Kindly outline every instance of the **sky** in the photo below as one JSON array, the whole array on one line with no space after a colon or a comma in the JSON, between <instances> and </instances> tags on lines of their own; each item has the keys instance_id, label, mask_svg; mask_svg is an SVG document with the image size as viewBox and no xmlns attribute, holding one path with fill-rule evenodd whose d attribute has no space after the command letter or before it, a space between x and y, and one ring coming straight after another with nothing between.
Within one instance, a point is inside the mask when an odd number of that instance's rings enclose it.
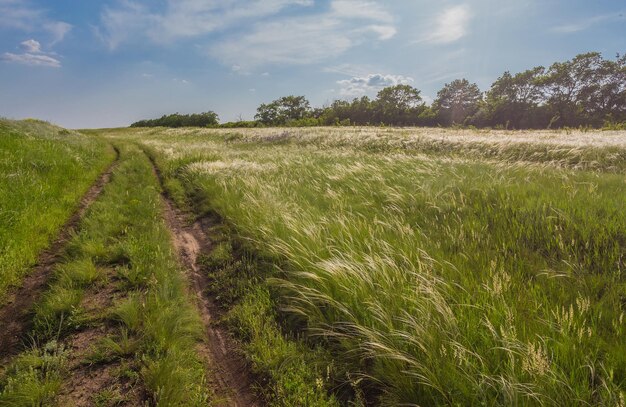
<instances>
[{"instance_id":1,"label":"sky","mask_svg":"<svg viewBox=\"0 0 626 407\"><path fill-rule=\"evenodd\" d=\"M30 117L46 120L70 128L116 127L174 112L187 113L215 111L222 121L252 120L258 105L288 95L305 95L315 107L337 100L374 95L385 86L408 84L421 90L424 101L431 102L444 84L465 77L485 91L505 71L518 72L537 66L567 60L582 52L600 51L606 59L626 52L626 1L622 0L257 0L121 0L92 1L60 0L0 0L0 116L17 119Z\"/></svg>"}]
</instances>

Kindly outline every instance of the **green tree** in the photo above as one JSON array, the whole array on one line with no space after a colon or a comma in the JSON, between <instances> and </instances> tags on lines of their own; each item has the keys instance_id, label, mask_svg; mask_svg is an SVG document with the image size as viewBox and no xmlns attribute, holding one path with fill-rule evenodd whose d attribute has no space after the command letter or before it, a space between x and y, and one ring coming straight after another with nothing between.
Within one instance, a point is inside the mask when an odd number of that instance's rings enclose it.
<instances>
[{"instance_id":1,"label":"green tree","mask_svg":"<svg viewBox=\"0 0 626 407\"><path fill-rule=\"evenodd\" d=\"M307 118L311 113L311 109L309 101L303 96L285 96L287 97L282 97L268 104L263 104L258 107L255 119L267 125L283 125L287 124L291 121L295 121Z\"/></svg>"},{"instance_id":2,"label":"green tree","mask_svg":"<svg viewBox=\"0 0 626 407\"><path fill-rule=\"evenodd\" d=\"M374 107L377 121L387 124L396 125L407 125L416 124L418 116L424 110L424 105L419 90L409 85L394 85L396 86L387 87L378 92Z\"/></svg>"},{"instance_id":3,"label":"green tree","mask_svg":"<svg viewBox=\"0 0 626 407\"><path fill-rule=\"evenodd\" d=\"M160 119L143 120L133 123L130 127L171 127L175 128L180 127L204 127L215 126L219 124L219 119L217 114L212 111L208 111L208 112L197 114L182 115L178 113L167 115L163 115Z\"/></svg>"},{"instance_id":4,"label":"green tree","mask_svg":"<svg viewBox=\"0 0 626 407\"><path fill-rule=\"evenodd\" d=\"M482 94L476 83L471 83L466 79L457 79L445 85L438 93L435 101L434 106L438 112L440 123L447 125L454 124L463 124L470 117L478 111L480 101L482 100Z\"/></svg>"},{"instance_id":5,"label":"green tree","mask_svg":"<svg viewBox=\"0 0 626 407\"><path fill-rule=\"evenodd\" d=\"M569 61L555 63L551 65L543 81L544 88L548 96L547 103L553 117L551 122L559 126L576 126L585 122L586 114L583 101L584 95L590 91L597 79L597 73L602 64L602 57L597 51L578 55Z\"/></svg>"},{"instance_id":6,"label":"green tree","mask_svg":"<svg viewBox=\"0 0 626 407\"><path fill-rule=\"evenodd\" d=\"M578 100L590 123L598 125L605 121L626 121L626 56L621 56L617 55L616 61L606 60L602 60L598 62L591 77L580 91L578 95Z\"/></svg>"},{"instance_id":7,"label":"green tree","mask_svg":"<svg viewBox=\"0 0 626 407\"><path fill-rule=\"evenodd\" d=\"M514 75L506 72L494 82L486 95L486 108L492 124L515 128L525 128L534 127L538 124L542 127L545 125L537 123L542 115L539 106L544 100L544 92L542 84L545 68L541 67L534 68Z\"/></svg>"}]
</instances>

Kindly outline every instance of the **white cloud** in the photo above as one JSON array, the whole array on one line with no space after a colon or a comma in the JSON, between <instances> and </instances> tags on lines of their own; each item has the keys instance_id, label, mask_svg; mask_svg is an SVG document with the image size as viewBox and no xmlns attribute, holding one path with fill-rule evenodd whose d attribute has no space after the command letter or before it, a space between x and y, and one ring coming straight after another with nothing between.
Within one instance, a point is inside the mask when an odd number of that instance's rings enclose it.
<instances>
[{"instance_id":1,"label":"white cloud","mask_svg":"<svg viewBox=\"0 0 626 407\"><path fill-rule=\"evenodd\" d=\"M0 0L0 28L16 29L23 30L33 30L35 23L43 18L43 14L41 10L32 8L24 4L24 2L16 0Z\"/></svg>"},{"instance_id":2,"label":"white cloud","mask_svg":"<svg viewBox=\"0 0 626 407\"><path fill-rule=\"evenodd\" d=\"M357 96L379 90L386 87L404 84L409 84L414 82L413 78L400 75L370 74L366 76L356 76L348 79L337 81L340 86L339 93L343 96Z\"/></svg>"},{"instance_id":3,"label":"white cloud","mask_svg":"<svg viewBox=\"0 0 626 407\"><path fill-rule=\"evenodd\" d=\"M65 37L72 29L72 25L64 22L58 21L53 22L44 23L44 27L50 34L52 36L51 45L61 42Z\"/></svg>"},{"instance_id":4,"label":"white cloud","mask_svg":"<svg viewBox=\"0 0 626 407\"><path fill-rule=\"evenodd\" d=\"M609 14L590 17L589 18L571 23L560 25L553 28L552 31L565 34L573 33L583 31L601 23L608 23L618 21L624 21L624 13L615 13L613 14Z\"/></svg>"},{"instance_id":5,"label":"white cloud","mask_svg":"<svg viewBox=\"0 0 626 407\"><path fill-rule=\"evenodd\" d=\"M210 53L226 64L235 64L247 69L261 65L274 64L288 64L295 65L312 63L343 53L353 45L353 39L348 36L338 34L340 22L330 19L320 20L316 18L301 18L257 25L251 33L235 38L228 39L210 47Z\"/></svg>"},{"instance_id":6,"label":"white cloud","mask_svg":"<svg viewBox=\"0 0 626 407\"><path fill-rule=\"evenodd\" d=\"M57 68L61 67L61 62L53 57L47 55L41 54L27 53L19 54L7 53L0 55L0 60L7 62L16 63L33 66L40 66Z\"/></svg>"},{"instance_id":7,"label":"white cloud","mask_svg":"<svg viewBox=\"0 0 626 407\"><path fill-rule=\"evenodd\" d=\"M393 23L393 16L384 8L376 2L359 0L336 0L331 3L332 14L336 17L341 18L360 19L373 20L388 23Z\"/></svg>"},{"instance_id":8,"label":"white cloud","mask_svg":"<svg viewBox=\"0 0 626 407\"><path fill-rule=\"evenodd\" d=\"M61 62L50 54L43 52L39 41L32 39L21 42L20 47L24 52L20 54L6 52L0 56L1 61L12 63L16 63L33 66L40 66L57 68L61 68Z\"/></svg>"},{"instance_id":9,"label":"white cloud","mask_svg":"<svg viewBox=\"0 0 626 407\"><path fill-rule=\"evenodd\" d=\"M96 33L107 46L111 49L115 49L122 43L137 36L137 34L148 30L151 25L156 24L156 17L150 13L146 7L138 3L124 0L115 8L105 6L101 15L101 26L96 28Z\"/></svg>"},{"instance_id":10,"label":"white cloud","mask_svg":"<svg viewBox=\"0 0 626 407\"><path fill-rule=\"evenodd\" d=\"M370 25L365 27L363 31L366 32L370 31L378 34L379 40L388 40L392 38L397 34L397 30L394 26L388 25Z\"/></svg>"},{"instance_id":11,"label":"white cloud","mask_svg":"<svg viewBox=\"0 0 626 407\"><path fill-rule=\"evenodd\" d=\"M24 41L20 44L21 46L26 52L31 53L40 53L41 51L41 44L37 41L33 39L32 39Z\"/></svg>"},{"instance_id":12,"label":"white cloud","mask_svg":"<svg viewBox=\"0 0 626 407\"><path fill-rule=\"evenodd\" d=\"M421 38L416 41L416 43L422 43L443 44L455 42L468 34L468 25L474 15L468 5L459 5L450 7L437 16L434 26Z\"/></svg>"},{"instance_id":13,"label":"white cloud","mask_svg":"<svg viewBox=\"0 0 626 407\"><path fill-rule=\"evenodd\" d=\"M353 0L334 0L329 11L303 17L293 17L258 23L248 33L235 37L228 38L209 47L210 54L227 64L236 64L247 70L258 66L278 64L301 65L314 63L341 55L349 49L363 43L388 40L396 34L396 27L386 23L391 17L379 7L374 7L368 12L358 11L354 13L348 13L350 8L359 5L366 7L376 3ZM363 20L375 23L363 25Z\"/></svg>"},{"instance_id":14,"label":"white cloud","mask_svg":"<svg viewBox=\"0 0 626 407\"><path fill-rule=\"evenodd\" d=\"M227 1L211 0L166 0L165 9L156 11L148 6L149 2L143 2L127 0L118 0L116 7L105 6L101 14L101 24L97 31L102 40L113 50L124 42L140 41L146 38L155 43L168 43L183 38L191 38L208 34L213 32L242 24L247 20L257 19L273 15L289 7L305 7L313 5L313 0L231 0Z\"/></svg>"},{"instance_id":15,"label":"white cloud","mask_svg":"<svg viewBox=\"0 0 626 407\"><path fill-rule=\"evenodd\" d=\"M186 38L201 38L217 31L226 32L221 38L213 41L209 38L206 48L210 54L228 66L235 67L234 71L244 74L254 67L275 64L307 64L338 56L350 48L364 42L390 40L396 33L392 16L378 1L366 0L332 0L328 9L306 16L284 16L283 11L314 6L314 0L231 0L227 1L209 0L166 0L164 9L156 11L145 3L134 0L118 0L116 7L105 7L101 15L101 24L97 31L103 41L113 50L125 42L139 42L147 40L153 43L167 43Z\"/></svg>"},{"instance_id":16,"label":"white cloud","mask_svg":"<svg viewBox=\"0 0 626 407\"><path fill-rule=\"evenodd\" d=\"M44 33L49 36L51 45L62 41L67 33L71 30L72 26L65 22L53 20L47 17L44 10L33 5L29 1L19 0L0 0L0 28L5 29L12 29L30 32L35 32Z\"/></svg>"}]
</instances>

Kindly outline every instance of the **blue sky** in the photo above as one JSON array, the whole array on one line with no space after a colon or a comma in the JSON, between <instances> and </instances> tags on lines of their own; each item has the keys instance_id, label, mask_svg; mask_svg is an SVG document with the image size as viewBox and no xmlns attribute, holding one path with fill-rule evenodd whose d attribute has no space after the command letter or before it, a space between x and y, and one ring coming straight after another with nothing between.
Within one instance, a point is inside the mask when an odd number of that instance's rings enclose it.
<instances>
[{"instance_id":1,"label":"blue sky","mask_svg":"<svg viewBox=\"0 0 626 407\"><path fill-rule=\"evenodd\" d=\"M289 94L306 95L313 105L322 105L336 99L376 94L382 87L405 82L418 88L429 102L446 82L465 76L485 90L506 70L516 72L540 65L546 66L588 51L600 51L607 59L626 52L626 3L622 0L442 0L438 1L408 0L115 0L104 1L48 0L0 0L0 116L13 118L36 117L74 128L123 126L137 120L174 112L188 113L214 110L222 120L252 119L258 104Z\"/></svg>"}]
</instances>

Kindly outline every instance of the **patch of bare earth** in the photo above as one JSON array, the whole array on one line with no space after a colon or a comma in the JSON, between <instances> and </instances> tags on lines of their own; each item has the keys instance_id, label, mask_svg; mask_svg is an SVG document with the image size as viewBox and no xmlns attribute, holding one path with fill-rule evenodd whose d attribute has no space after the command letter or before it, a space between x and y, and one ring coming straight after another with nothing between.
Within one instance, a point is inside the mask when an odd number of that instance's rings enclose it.
<instances>
[{"instance_id":1,"label":"patch of bare earth","mask_svg":"<svg viewBox=\"0 0 626 407\"><path fill-rule=\"evenodd\" d=\"M33 270L25 277L21 286L9 293L5 304L0 310L0 365L5 365L11 358L22 350L26 334L31 327L32 320L31 315L33 305L40 297L47 285L48 280L55 265L59 260L64 248L77 228L82 218L88 209L101 193L106 185L110 182L112 172L119 158L119 154L116 149L116 160L99 177L82 198L76 210L62 228L58 236L47 249L41 253Z\"/></svg>"},{"instance_id":2,"label":"patch of bare earth","mask_svg":"<svg viewBox=\"0 0 626 407\"><path fill-rule=\"evenodd\" d=\"M222 405L232 407L248 407L261 406L265 403L253 391L255 381L237 344L227 331L218 322L220 312L213 298L208 294L210 282L208 276L201 272L198 262L199 255L209 253L212 249L212 243L206 232L207 228L211 226L208 220L197 221L190 225L186 214L179 210L167 196L163 193L164 211L165 219L170 231L181 262L185 267L193 297L201 316L205 330L205 337L203 343L199 344L198 351L204 358L211 375L209 379L218 400ZM162 183L161 176L153 162L154 172Z\"/></svg>"},{"instance_id":3,"label":"patch of bare earth","mask_svg":"<svg viewBox=\"0 0 626 407\"><path fill-rule=\"evenodd\" d=\"M95 286L86 292L81 306L90 318L97 322L96 326L86 328L69 336L65 342L70 355L67 363L68 379L64 382L58 397L58 405L63 406L72 406L79 407L94 406L98 397L101 405L132 406L144 405L145 393L141 387L123 375L123 360L115 359L108 361L91 361L97 346L104 338L109 337L113 338L116 330L105 323L99 323L104 314L122 294L111 281L108 277L103 284Z\"/></svg>"}]
</instances>

